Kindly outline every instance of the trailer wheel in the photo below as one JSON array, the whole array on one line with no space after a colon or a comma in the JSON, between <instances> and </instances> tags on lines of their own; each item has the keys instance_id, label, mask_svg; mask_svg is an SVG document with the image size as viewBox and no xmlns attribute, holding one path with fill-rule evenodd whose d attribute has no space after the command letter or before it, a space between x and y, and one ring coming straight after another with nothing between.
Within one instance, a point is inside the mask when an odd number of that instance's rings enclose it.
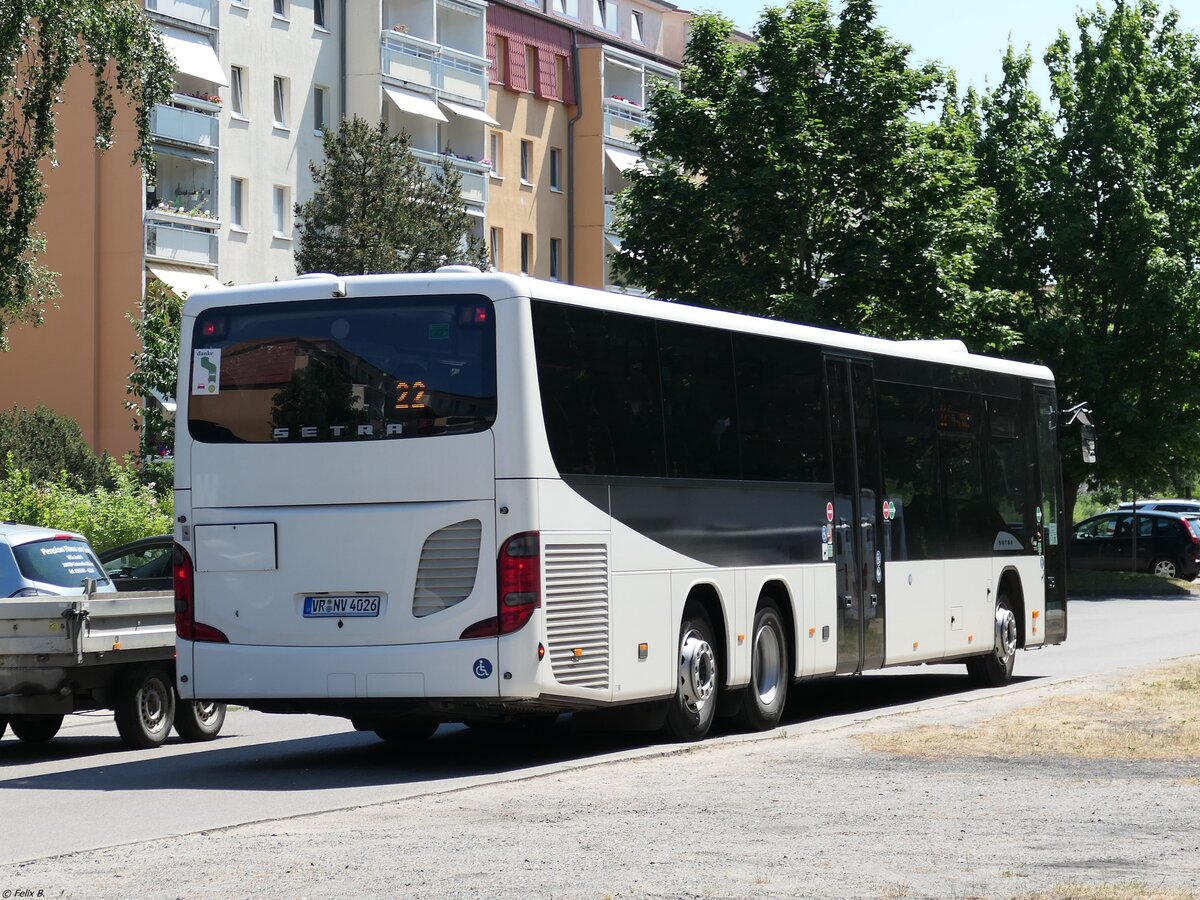
<instances>
[{"instance_id":1,"label":"trailer wheel","mask_svg":"<svg viewBox=\"0 0 1200 900\"><path fill-rule=\"evenodd\" d=\"M14 735L24 742L35 743L44 743L53 739L60 729L64 718L63 715L29 715L27 716L13 716L10 721Z\"/></svg>"},{"instance_id":2,"label":"trailer wheel","mask_svg":"<svg viewBox=\"0 0 1200 900\"><path fill-rule=\"evenodd\" d=\"M226 705L222 703L180 700L176 697L176 705L174 725L175 730L185 742L202 742L214 740L219 734L226 716Z\"/></svg>"},{"instance_id":3,"label":"trailer wheel","mask_svg":"<svg viewBox=\"0 0 1200 900\"><path fill-rule=\"evenodd\" d=\"M119 732L126 745L136 749L147 749L161 745L166 739L173 725L175 713L175 697L172 679L164 669L153 667L133 669L123 680L117 692L114 707L114 718Z\"/></svg>"}]
</instances>

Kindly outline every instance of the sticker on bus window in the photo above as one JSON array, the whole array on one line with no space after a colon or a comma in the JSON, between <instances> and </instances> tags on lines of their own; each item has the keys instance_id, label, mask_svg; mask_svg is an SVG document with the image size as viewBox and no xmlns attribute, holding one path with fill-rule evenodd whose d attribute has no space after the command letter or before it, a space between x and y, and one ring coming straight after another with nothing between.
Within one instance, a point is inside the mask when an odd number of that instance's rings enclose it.
<instances>
[{"instance_id":1,"label":"sticker on bus window","mask_svg":"<svg viewBox=\"0 0 1200 900\"><path fill-rule=\"evenodd\" d=\"M192 395L214 395L219 393L220 379L221 349L194 349L192 373Z\"/></svg>"}]
</instances>

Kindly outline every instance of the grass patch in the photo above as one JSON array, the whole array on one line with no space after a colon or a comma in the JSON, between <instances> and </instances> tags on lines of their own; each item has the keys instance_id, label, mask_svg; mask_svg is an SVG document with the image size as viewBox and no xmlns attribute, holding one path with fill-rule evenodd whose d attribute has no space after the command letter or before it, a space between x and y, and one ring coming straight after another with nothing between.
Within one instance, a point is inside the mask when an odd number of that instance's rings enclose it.
<instances>
[{"instance_id":1,"label":"grass patch","mask_svg":"<svg viewBox=\"0 0 1200 900\"><path fill-rule=\"evenodd\" d=\"M1076 597L1112 596L1116 597L1155 596L1182 596L1200 593L1200 584L1140 573L1108 571L1104 572L1090 571L1073 571L1068 574L1067 582L1068 596Z\"/></svg>"},{"instance_id":2,"label":"grass patch","mask_svg":"<svg viewBox=\"0 0 1200 900\"><path fill-rule=\"evenodd\" d=\"M1068 883L1046 890L1018 894L1019 900L1200 900L1200 894L1193 890L1153 887L1136 883L1106 884L1087 885L1074 883Z\"/></svg>"},{"instance_id":3,"label":"grass patch","mask_svg":"<svg viewBox=\"0 0 1200 900\"><path fill-rule=\"evenodd\" d=\"M967 726L932 725L895 733L866 734L859 738L868 748L903 755L931 758L1033 754L1052 754L1087 759L1200 761L1200 659L1191 659L1133 676L1116 687L1107 687L1085 694L1062 697Z\"/></svg>"}]
</instances>

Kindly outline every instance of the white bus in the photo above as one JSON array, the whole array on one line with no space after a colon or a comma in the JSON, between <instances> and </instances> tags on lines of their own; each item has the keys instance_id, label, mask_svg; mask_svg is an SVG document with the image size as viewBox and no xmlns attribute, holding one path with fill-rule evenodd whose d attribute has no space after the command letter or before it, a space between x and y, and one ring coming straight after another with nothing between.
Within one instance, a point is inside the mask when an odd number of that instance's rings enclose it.
<instances>
[{"instance_id":1,"label":"white bus","mask_svg":"<svg viewBox=\"0 0 1200 900\"><path fill-rule=\"evenodd\" d=\"M177 415L175 523L179 694L269 711L342 716L388 740L424 739L442 722L475 723L624 707L677 741L703 738L718 711L752 730L775 726L793 681L913 664L959 662L979 684L1001 685L1011 678L1015 651L1064 641L1067 628L1056 390L1048 368L969 354L958 342L897 342L450 266L434 274L301 278L294 281L193 293L185 305Z\"/></svg>"}]
</instances>

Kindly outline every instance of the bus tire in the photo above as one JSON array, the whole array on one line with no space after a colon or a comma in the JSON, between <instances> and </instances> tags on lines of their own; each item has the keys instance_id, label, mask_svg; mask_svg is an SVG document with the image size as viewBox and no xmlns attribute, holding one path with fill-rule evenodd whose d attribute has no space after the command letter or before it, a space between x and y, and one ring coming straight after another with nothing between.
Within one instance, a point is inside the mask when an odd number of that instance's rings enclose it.
<instances>
[{"instance_id":1,"label":"bus tire","mask_svg":"<svg viewBox=\"0 0 1200 900\"><path fill-rule=\"evenodd\" d=\"M764 731L775 727L781 718L786 700L789 681L787 642L781 617L774 603L769 601L761 605L755 615L752 632L750 683L744 693L743 701L736 717L739 725L749 731Z\"/></svg>"},{"instance_id":2,"label":"bus tire","mask_svg":"<svg viewBox=\"0 0 1200 900\"><path fill-rule=\"evenodd\" d=\"M226 716L226 704L202 701L181 700L176 696L174 728L178 735L186 742L204 742L214 740L219 734Z\"/></svg>"},{"instance_id":3,"label":"bus tire","mask_svg":"<svg viewBox=\"0 0 1200 900\"><path fill-rule=\"evenodd\" d=\"M10 722L14 735L22 741L29 743L45 743L53 739L61 728L65 716L60 715L39 715L17 716L11 717Z\"/></svg>"},{"instance_id":4,"label":"bus tire","mask_svg":"<svg viewBox=\"0 0 1200 900\"><path fill-rule=\"evenodd\" d=\"M969 658L966 662L967 671L971 681L978 685L986 687L1000 687L1010 682L1013 672L1018 639L1018 626L1007 595L1001 593L996 602L993 648L989 653Z\"/></svg>"},{"instance_id":5,"label":"bus tire","mask_svg":"<svg viewBox=\"0 0 1200 900\"><path fill-rule=\"evenodd\" d=\"M713 646L713 628L706 614L698 607L689 605L685 611L681 625L677 661L677 689L674 697L668 701L663 733L668 739L679 742L695 742L705 737L715 717L720 682L716 652Z\"/></svg>"},{"instance_id":6,"label":"bus tire","mask_svg":"<svg viewBox=\"0 0 1200 900\"><path fill-rule=\"evenodd\" d=\"M134 669L126 675L116 693L114 708L114 719L120 736L129 747L136 749L149 749L161 745L168 737L174 723L175 711L175 693L172 679L165 669L153 666Z\"/></svg>"}]
</instances>

